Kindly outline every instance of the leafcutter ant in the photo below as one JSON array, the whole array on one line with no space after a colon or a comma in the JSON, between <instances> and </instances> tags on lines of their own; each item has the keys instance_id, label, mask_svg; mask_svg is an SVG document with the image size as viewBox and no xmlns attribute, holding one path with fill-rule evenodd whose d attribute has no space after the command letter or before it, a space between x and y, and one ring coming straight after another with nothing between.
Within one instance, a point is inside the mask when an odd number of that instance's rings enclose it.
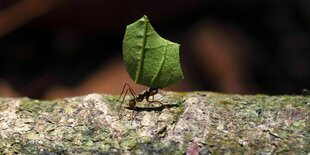
<instances>
[{"instance_id":1,"label":"leafcutter ant","mask_svg":"<svg viewBox=\"0 0 310 155\"><path fill-rule=\"evenodd\" d=\"M129 107L132 111L133 109L132 116L132 120L134 119L133 115L136 108L136 104L137 102L141 102L145 99L148 103L149 106L152 103L159 103L163 106L165 105L159 101L155 100L154 101L154 96L159 93L161 93L160 90L160 88L147 88L144 92L137 95L133 89L132 89L128 83L125 83L124 85L121 93L118 100L120 100L123 95L123 97L121 103L118 110L118 116L120 112L120 111L125 100L126 96L128 92L129 91L133 98L129 100ZM153 97L153 100L150 100L150 97ZM126 88L127 86L127 90Z\"/></svg>"}]
</instances>

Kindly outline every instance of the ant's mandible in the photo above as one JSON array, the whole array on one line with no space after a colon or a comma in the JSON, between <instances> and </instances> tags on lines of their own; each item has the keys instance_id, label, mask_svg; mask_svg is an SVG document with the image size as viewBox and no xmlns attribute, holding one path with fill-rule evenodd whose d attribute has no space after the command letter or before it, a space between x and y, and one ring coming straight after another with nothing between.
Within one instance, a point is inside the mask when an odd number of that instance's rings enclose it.
<instances>
[{"instance_id":1,"label":"ant's mandible","mask_svg":"<svg viewBox=\"0 0 310 155\"><path fill-rule=\"evenodd\" d=\"M133 89L132 89L128 83L125 83L124 85L121 93L118 100L123 96L121 103L119 107L118 114L119 115L122 105L124 102L126 96L128 92L129 91L133 97L130 101L129 99L129 108L133 110L133 114L136 107L136 103L138 102L142 102L145 99L148 103L148 105L152 103L159 103L163 106L165 105L159 101L155 100L154 101L154 96L159 93L159 89L161 88L150 88L146 89L143 93L136 95L136 94ZM153 100L151 102L149 99L151 95L153 98ZM126 91L124 91L125 89L127 90ZM126 85L127 87L127 89L126 89Z\"/></svg>"}]
</instances>

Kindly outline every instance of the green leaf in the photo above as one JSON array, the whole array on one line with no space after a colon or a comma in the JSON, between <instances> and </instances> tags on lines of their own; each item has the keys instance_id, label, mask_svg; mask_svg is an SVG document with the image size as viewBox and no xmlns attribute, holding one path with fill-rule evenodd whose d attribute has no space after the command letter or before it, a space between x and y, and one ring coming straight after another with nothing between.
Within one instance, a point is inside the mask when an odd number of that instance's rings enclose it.
<instances>
[{"instance_id":1,"label":"green leaf","mask_svg":"<svg viewBox=\"0 0 310 155\"><path fill-rule=\"evenodd\" d=\"M148 87L157 88L163 88L176 82L184 78L181 67L179 53L179 49L180 45L165 39L158 35L157 33L151 25L146 15L142 17L142 18L135 22L127 26L123 42L123 56L125 65L130 76L136 83L144 85Z\"/></svg>"}]
</instances>

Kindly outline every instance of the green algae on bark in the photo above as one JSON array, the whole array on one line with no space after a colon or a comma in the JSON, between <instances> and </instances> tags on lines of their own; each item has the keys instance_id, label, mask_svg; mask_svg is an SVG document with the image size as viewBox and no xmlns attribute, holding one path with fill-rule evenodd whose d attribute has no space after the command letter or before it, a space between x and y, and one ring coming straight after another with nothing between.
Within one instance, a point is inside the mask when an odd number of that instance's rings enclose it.
<instances>
[{"instance_id":1,"label":"green algae on bark","mask_svg":"<svg viewBox=\"0 0 310 155\"><path fill-rule=\"evenodd\" d=\"M119 104L115 96L95 94L49 101L43 101L26 98L0 98L0 154L111 154L182 154L186 153L215 154L248 154L259 153L263 154L278 153L310 154L310 96L301 96L233 95L205 92L181 93L165 92L165 96L156 96L167 106L163 107L159 104L151 105L146 108L147 102L138 103L135 119L131 121L133 111L126 108L127 101L122 108L121 117L116 114Z\"/></svg>"}]
</instances>

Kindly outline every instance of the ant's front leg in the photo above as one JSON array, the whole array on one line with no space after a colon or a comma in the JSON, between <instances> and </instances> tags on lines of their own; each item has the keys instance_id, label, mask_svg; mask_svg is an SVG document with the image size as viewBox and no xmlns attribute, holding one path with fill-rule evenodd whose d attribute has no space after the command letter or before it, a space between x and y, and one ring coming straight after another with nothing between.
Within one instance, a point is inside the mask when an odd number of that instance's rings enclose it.
<instances>
[{"instance_id":1,"label":"ant's front leg","mask_svg":"<svg viewBox=\"0 0 310 155\"><path fill-rule=\"evenodd\" d=\"M160 97L156 100L159 100L166 96L165 92L164 94L162 90L161 92L161 89L158 89L157 92L158 95L159 93ZM154 99L154 97L156 94L153 96L153 101Z\"/></svg>"},{"instance_id":2,"label":"ant's front leg","mask_svg":"<svg viewBox=\"0 0 310 155\"><path fill-rule=\"evenodd\" d=\"M153 92L149 92L151 93L147 96L146 95L146 100L149 104L148 105L149 107L150 103L152 103L157 102L163 105L159 100L163 98L165 96L166 96L161 90L157 88L158 89L153 90ZM155 99L155 95L156 95L159 94L162 96L156 100ZM152 97L152 98L151 102L150 99L149 101L150 97Z\"/></svg>"}]
</instances>

